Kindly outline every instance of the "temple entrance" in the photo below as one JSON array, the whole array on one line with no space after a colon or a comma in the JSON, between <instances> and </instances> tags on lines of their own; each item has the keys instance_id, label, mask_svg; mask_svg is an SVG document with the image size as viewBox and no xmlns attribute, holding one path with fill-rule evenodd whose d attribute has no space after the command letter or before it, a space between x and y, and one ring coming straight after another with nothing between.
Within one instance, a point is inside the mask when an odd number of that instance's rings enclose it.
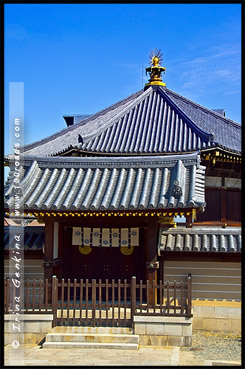
<instances>
[{"instance_id":1,"label":"temple entrance","mask_svg":"<svg viewBox=\"0 0 245 369\"><path fill-rule=\"evenodd\" d=\"M113 279L117 281L117 279L130 281L133 275L138 280L144 280L145 276L144 233L144 229L140 229L140 246L134 247L132 254L128 248L124 248L123 253L119 247L92 247L91 252L87 254L76 245L72 245L72 228L67 228L63 230L62 249L62 271L60 277L66 280L69 278L72 280L89 279L90 281L93 279L105 281L107 278L110 282Z\"/></svg>"}]
</instances>

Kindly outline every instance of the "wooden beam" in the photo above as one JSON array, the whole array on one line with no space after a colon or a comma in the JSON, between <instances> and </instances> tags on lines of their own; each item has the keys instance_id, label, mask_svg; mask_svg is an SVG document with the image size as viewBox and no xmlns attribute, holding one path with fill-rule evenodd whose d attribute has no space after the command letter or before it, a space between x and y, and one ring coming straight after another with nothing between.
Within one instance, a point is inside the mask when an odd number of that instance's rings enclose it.
<instances>
[{"instance_id":1,"label":"wooden beam","mask_svg":"<svg viewBox=\"0 0 245 369\"><path fill-rule=\"evenodd\" d=\"M47 262L51 261L53 258L53 250L54 230L54 224L53 226L54 221L52 217L45 217L45 247L44 260L45 264L44 269L44 278L49 280L51 283L51 279L53 274L53 267L48 266Z\"/></svg>"},{"instance_id":2,"label":"wooden beam","mask_svg":"<svg viewBox=\"0 0 245 369\"><path fill-rule=\"evenodd\" d=\"M146 245L146 279L149 280L150 286L151 284L152 286L154 279L156 284L157 282L157 270L159 265L157 259L157 217L155 216L150 216L148 222L148 239ZM155 300L156 291L154 291L152 287L149 292L149 301L151 305L153 305Z\"/></svg>"}]
</instances>

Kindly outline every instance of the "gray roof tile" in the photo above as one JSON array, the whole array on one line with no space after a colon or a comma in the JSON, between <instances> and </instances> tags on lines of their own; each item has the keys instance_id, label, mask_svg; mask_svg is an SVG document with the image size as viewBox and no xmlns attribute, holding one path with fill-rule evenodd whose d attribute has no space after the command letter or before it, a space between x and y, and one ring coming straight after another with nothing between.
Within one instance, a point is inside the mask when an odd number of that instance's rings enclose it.
<instances>
[{"instance_id":1,"label":"gray roof tile","mask_svg":"<svg viewBox=\"0 0 245 369\"><path fill-rule=\"evenodd\" d=\"M45 157L24 157L25 174L20 184L23 189L25 209L34 210L99 210L158 209L204 207L205 203L204 195L205 179L205 167L200 165L200 156L196 153L191 154L159 157L154 156L140 157L99 158ZM9 181L9 185L5 188L5 208L11 208L15 202L12 193L13 182Z\"/></svg>"},{"instance_id":2,"label":"gray roof tile","mask_svg":"<svg viewBox=\"0 0 245 369\"><path fill-rule=\"evenodd\" d=\"M241 232L241 228L237 227L224 228L212 227L203 227L195 226L192 228L187 228L183 227L171 228L167 230L161 229L159 235L159 242L158 247L159 253L168 251L171 252L175 251L194 252L207 252L226 253L230 252L232 253L236 252L240 253L242 251Z\"/></svg>"},{"instance_id":3,"label":"gray roof tile","mask_svg":"<svg viewBox=\"0 0 245 369\"><path fill-rule=\"evenodd\" d=\"M43 226L37 226L31 227L33 226L29 226L24 228L24 234L23 232L24 240L20 238L20 244L24 243L24 250L42 250L44 249L45 239L45 231ZM11 227L11 232L9 232L9 227L4 227L4 250L14 250L16 242L15 237L16 233L15 232L15 228L17 233L19 227ZM10 240L9 238L10 235Z\"/></svg>"}]
</instances>

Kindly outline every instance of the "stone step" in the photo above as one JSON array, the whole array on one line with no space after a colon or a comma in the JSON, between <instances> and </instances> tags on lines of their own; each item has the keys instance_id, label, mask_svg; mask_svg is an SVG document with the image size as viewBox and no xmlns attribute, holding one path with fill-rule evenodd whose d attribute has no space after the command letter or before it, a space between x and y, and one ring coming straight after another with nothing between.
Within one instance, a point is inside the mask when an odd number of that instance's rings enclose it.
<instances>
[{"instance_id":1,"label":"stone step","mask_svg":"<svg viewBox=\"0 0 245 369\"><path fill-rule=\"evenodd\" d=\"M51 333L79 333L83 334L86 333L93 334L91 333L102 334L133 334L133 330L132 328L124 327L100 327L80 326L58 326L54 328L53 329Z\"/></svg>"},{"instance_id":2,"label":"stone step","mask_svg":"<svg viewBox=\"0 0 245 369\"><path fill-rule=\"evenodd\" d=\"M138 335L128 334L113 334L83 333L65 333L61 332L63 333L50 333L46 335L46 342L87 342L110 343L133 343L138 344L139 342L139 337Z\"/></svg>"},{"instance_id":3,"label":"stone step","mask_svg":"<svg viewBox=\"0 0 245 369\"><path fill-rule=\"evenodd\" d=\"M137 350L138 348L138 344L134 343L109 343L89 342L46 342L43 344L43 348L56 348L54 349L60 348L64 349L65 348L84 348L109 349L114 349L133 350Z\"/></svg>"}]
</instances>

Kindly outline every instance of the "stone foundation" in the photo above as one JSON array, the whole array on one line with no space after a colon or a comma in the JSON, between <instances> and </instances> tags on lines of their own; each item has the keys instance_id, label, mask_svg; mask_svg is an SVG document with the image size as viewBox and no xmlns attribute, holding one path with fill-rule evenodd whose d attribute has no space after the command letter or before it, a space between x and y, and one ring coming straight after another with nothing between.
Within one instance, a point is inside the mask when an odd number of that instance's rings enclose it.
<instances>
[{"instance_id":1,"label":"stone foundation","mask_svg":"<svg viewBox=\"0 0 245 369\"><path fill-rule=\"evenodd\" d=\"M52 331L52 327L53 315L51 314L24 314L18 317L21 322L21 328L24 331L20 333L16 333L16 330L13 329L13 324L17 324L15 321L16 315L10 314L6 314L4 317L4 345L11 344L13 340L17 340L21 345L21 343L30 344L37 344L45 338L46 334Z\"/></svg>"},{"instance_id":2,"label":"stone foundation","mask_svg":"<svg viewBox=\"0 0 245 369\"><path fill-rule=\"evenodd\" d=\"M139 345L156 346L192 346L192 324L193 318L177 317L150 316L149 316L134 316L134 333L139 335Z\"/></svg>"}]
</instances>

